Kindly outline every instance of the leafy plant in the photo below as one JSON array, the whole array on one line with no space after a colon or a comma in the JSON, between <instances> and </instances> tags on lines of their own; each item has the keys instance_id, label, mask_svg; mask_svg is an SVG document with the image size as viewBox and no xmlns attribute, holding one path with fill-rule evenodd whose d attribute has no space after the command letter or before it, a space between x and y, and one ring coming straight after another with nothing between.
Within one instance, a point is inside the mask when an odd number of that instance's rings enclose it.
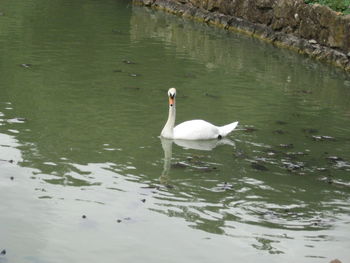
<instances>
[{"instance_id":1,"label":"leafy plant","mask_svg":"<svg viewBox=\"0 0 350 263\"><path fill-rule=\"evenodd\" d=\"M350 0L305 0L305 3L310 4L315 4L317 3L322 5L326 5L330 7L332 9L336 11L341 12L345 14L350 14Z\"/></svg>"}]
</instances>

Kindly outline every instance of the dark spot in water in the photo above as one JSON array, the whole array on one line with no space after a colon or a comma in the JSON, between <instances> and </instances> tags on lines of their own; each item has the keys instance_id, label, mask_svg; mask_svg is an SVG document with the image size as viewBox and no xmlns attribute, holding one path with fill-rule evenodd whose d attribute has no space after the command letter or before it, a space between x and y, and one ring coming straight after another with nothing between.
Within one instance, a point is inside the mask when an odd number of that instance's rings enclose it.
<instances>
[{"instance_id":1,"label":"dark spot in water","mask_svg":"<svg viewBox=\"0 0 350 263\"><path fill-rule=\"evenodd\" d=\"M218 135L218 139L221 140L222 138L222 136L220 135Z\"/></svg>"},{"instance_id":2,"label":"dark spot in water","mask_svg":"<svg viewBox=\"0 0 350 263\"><path fill-rule=\"evenodd\" d=\"M127 86L129 87L124 87L124 89L132 90L139 91L140 89L141 88L137 87Z\"/></svg>"},{"instance_id":3,"label":"dark spot in water","mask_svg":"<svg viewBox=\"0 0 350 263\"><path fill-rule=\"evenodd\" d=\"M122 62L126 64L137 64L135 62L125 59L122 61Z\"/></svg>"},{"instance_id":4,"label":"dark spot in water","mask_svg":"<svg viewBox=\"0 0 350 263\"><path fill-rule=\"evenodd\" d=\"M209 93L205 93L205 96L216 99L220 97L219 96L210 94Z\"/></svg>"},{"instance_id":5,"label":"dark spot in water","mask_svg":"<svg viewBox=\"0 0 350 263\"><path fill-rule=\"evenodd\" d=\"M116 69L114 70L113 71L113 72L118 73L120 73L124 71L120 69Z\"/></svg>"},{"instance_id":6,"label":"dark spot in water","mask_svg":"<svg viewBox=\"0 0 350 263\"><path fill-rule=\"evenodd\" d=\"M257 128L253 127L246 127L242 130L245 132L254 132L258 130Z\"/></svg>"},{"instance_id":7,"label":"dark spot in water","mask_svg":"<svg viewBox=\"0 0 350 263\"><path fill-rule=\"evenodd\" d=\"M123 221L120 219L115 220L118 222L116 223L121 223Z\"/></svg>"},{"instance_id":8,"label":"dark spot in water","mask_svg":"<svg viewBox=\"0 0 350 263\"><path fill-rule=\"evenodd\" d=\"M325 181L326 183L331 184L333 183L333 179L328 177Z\"/></svg>"},{"instance_id":9,"label":"dark spot in water","mask_svg":"<svg viewBox=\"0 0 350 263\"><path fill-rule=\"evenodd\" d=\"M184 168L188 167L188 165L182 162L177 162L173 164L171 164L172 169L173 168Z\"/></svg>"},{"instance_id":10,"label":"dark spot in water","mask_svg":"<svg viewBox=\"0 0 350 263\"><path fill-rule=\"evenodd\" d=\"M141 202L145 203L146 201L146 199L141 199Z\"/></svg>"},{"instance_id":11,"label":"dark spot in water","mask_svg":"<svg viewBox=\"0 0 350 263\"><path fill-rule=\"evenodd\" d=\"M185 77L188 78L196 78L196 75L192 73L185 73Z\"/></svg>"},{"instance_id":12,"label":"dark spot in water","mask_svg":"<svg viewBox=\"0 0 350 263\"><path fill-rule=\"evenodd\" d=\"M197 167L196 170L203 172L211 172L217 170L218 170L218 168L214 166L212 167Z\"/></svg>"},{"instance_id":13,"label":"dark spot in water","mask_svg":"<svg viewBox=\"0 0 350 263\"><path fill-rule=\"evenodd\" d=\"M122 35L124 34L121 30L115 29L114 29L111 31L115 34Z\"/></svg>"},{"instance_id":14,"label":"dark spot in water","mask_svg":"<svg viewBox=\"0 0 350 263\"><path fill-rule=\"evenodd\" d=\"M282 134L280 135L287 133L285 131L281 130L274 130L273 133L278 134Z\"/></svg>"},{"instance_id":15,"label":"dark spot in water","mask_svg":"<svg viewBox=\"0 0 350 263\"><path fill-rule=\"evenodd\" d=\"M268 171L268 168L263 165L256 162L252 162L254 163L251 163L251 167L257 170L262 171Z\"/></svg>"},{"instance_id":16,"label":"dark spot in water","mask_svg":"<svg viewBox=\"0 0 350 263\"><path fill-rule=\"evenodd\" d=\"M82 215L82 218L85 219L86 219L86 215Z\"/></svg>"},{"instance_id":17,"label":"dark spot in water","mask_svg":"<svg viewBox=\"0 0 350 263\"><path fill-rule=\"evenodd\" d=\"M299 90L298 93L308 94L312 94L312 91L304 90Z\"/></svg>"},{"instance_id":18,"label":"dark spot in water","mask_svg":"<svg viewBox=\"0 0 350 263\"><path fill-rule=\"evenodd\" d=\"M5 249L3 249L0 253L0 255L6 255L6 253L7 253Z\"/></svg>"},{"instance_id":19,"label":"dark spot in water","mask_svg":"<svg viewBox=\"0 0 350 263\"><path fill-rule=\"evenodd\" d=\"M279 120L278 121L277 119L276 124L282 125L286 125L287 123L287 122Z\"/></svg>"},{"instance_id":20,"label":"dark spot in water","mask_svg":"<svg viewBox=\"0 0 350 263\"><path fill-rule=\"evenodd\" d=\"M294 148L294 145L292 144L279 144L280 149L281 148L290 149Z\"/></svg>"},{"instance_id":21,"label":"dark spot in water","mask_svg":"<svg viewBox=\"0 0 350 263\"><path fill-rule=\"evenodd\" d=\"M224 190L231 190L232 189L232 185L226 182L223 183L225 184L220 185L221 189Z\"/></svg>"},{"instance_id":22,"label":"dark spot in water","mask_svg":"<svg viewBox=\"0 0 350 263\"><path fill-rule=\"evenodd\" d=\"M318 130L317 129L309 128L305 128L301 130L305 133L307 133L311 134L318 133Z\"/></svg>"},{"instance_id":23,"label":"dark spot in water","mask_svg":"<svg viewBox=\"0 0 350 263\"><path fill-rule=\"evenodd\" d=\"M173 185L167 184L164 186L168 189L173 189L175 187Z\"/></svg>"},{"instance_id":24,"label":"dark spot in water","mask_svg":"<svg viewBox=\"0 0 350 263\"><path fill-rule=\"evenodd\" d=\"M11 163L15 162L12 160L7 161L10 163Z\"/></svg>"},{"instance_id":25,"label":"dark spot in water","mask_svg":"<svg viewBox=\"0 0 350 263\"><path fill-rule=\"evenodd\" d=\"M9 178L12 180L14 180L14 177L12 176Z\"/></svg>"},{"instance_id":26,"label":"dark spot in water","mask_svg":"<svg viewBox=\"0 0 350 263\"><path fill-rule=\"evenodd\" d=\"M24 64L20 64L20 66L24 68L28 68L32 67L32 64L22 63Z\"/></svg>"}]
</instances>

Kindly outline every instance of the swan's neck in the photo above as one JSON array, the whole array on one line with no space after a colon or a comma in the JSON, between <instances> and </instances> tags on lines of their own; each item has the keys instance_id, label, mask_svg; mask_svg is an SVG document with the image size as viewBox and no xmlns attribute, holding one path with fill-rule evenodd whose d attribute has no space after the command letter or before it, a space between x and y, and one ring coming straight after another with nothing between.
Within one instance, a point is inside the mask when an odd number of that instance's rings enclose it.
<instances>
[{"instance_id":1,"label":"swan's neck","mask_svg":"<svg viewBox=\"0 0 350 263\"><path fill-rule=\"evenodd\" d=\"M168 119L161 133L161 136L165 138L173 139L173 129L174 129L176 113L175 104L171 106L169 106L169 112Z\"/></svg>"}]
</instances>

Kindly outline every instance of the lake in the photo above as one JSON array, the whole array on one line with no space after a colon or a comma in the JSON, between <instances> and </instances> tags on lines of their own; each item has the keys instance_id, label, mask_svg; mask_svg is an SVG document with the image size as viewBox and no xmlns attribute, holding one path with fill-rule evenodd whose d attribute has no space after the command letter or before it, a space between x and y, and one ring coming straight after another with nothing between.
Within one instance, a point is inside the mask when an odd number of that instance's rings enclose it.
<instances>
[{"instance_id":1,"label":"lake","mask_svg":"<svg viewBox=\"0 0 350 263\"><path fill-rule=\"evenodd\" d=\"M343 263L350 261L350 76L342 71L287 50L280 49L256 39L141 7L124 0L81 0L73 1L13 0L1 2L0 10L0 251L6 250L0 257L0 263L109 262L236 262L327 262L338 257ZM239 127L224 140L203 142L169 141L159 137L168 115L167 91L171 86L177 89L177 123L192 119L204 119L219 126L239 120Z\"/></svg>"}]
</instances>

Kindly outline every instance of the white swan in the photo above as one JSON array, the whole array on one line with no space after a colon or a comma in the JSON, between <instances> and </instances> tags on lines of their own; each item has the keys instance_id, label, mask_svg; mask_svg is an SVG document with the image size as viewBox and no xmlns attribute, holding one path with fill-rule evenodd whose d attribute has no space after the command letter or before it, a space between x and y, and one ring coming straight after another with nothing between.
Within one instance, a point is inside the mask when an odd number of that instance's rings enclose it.
<instances>
[{"instance_id":1,"label":"white swan","mask_svg":"<svg viewBox=\"0 0 350 263\"><path fill-rule=\"evenodd\" d=\"M170 88L168 92L169 100L169 112L168 119L161 133L161 137L169 139L192 140L201 140L220 139L226 136L235 129L239 122L235 122L219 127L212 124L203 120L192 120L184 122L174 127L175 123L176 113L175 99L176 95L176 88Z\"/></svg>"}]
</instances>

